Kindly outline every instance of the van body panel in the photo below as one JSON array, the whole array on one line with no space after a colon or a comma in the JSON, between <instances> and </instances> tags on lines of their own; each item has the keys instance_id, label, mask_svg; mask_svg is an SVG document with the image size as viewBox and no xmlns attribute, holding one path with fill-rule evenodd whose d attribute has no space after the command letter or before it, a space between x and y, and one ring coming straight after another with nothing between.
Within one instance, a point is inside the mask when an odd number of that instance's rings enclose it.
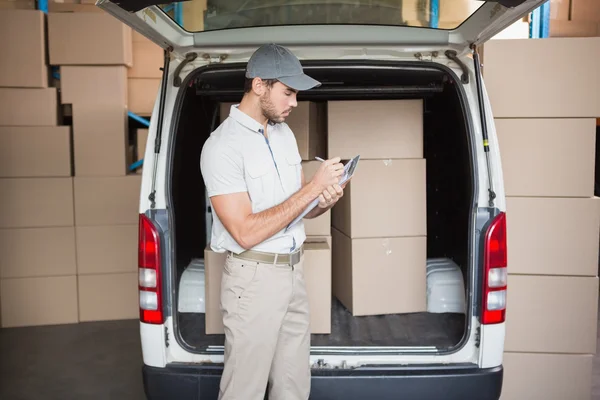
<instances>
[{"instance_id":1,"label":"van body panel","mask_svg":"<svg viewBox=\"0 0 600 400\"><path fill-rule=\"evenodd\" d=\"M500 324L486 325L482 325L481 330L481 348L479 364L481 368L490 368L502 365L503 363L505 329L506 325L504 322Z\"/></svg>"},{"instance_id":2,"label":"van body panel","mask_svg":"<svg viewBox=\"0 0 600 400\"><path fill-rule=\"evenodd\" d=\"M164 368L166 365L165 342L165 338L164 334L165 330L163 325L154 325L140 322L140 330L142 353L144 364L151 367Z\"/></svg>"}]
</instances>

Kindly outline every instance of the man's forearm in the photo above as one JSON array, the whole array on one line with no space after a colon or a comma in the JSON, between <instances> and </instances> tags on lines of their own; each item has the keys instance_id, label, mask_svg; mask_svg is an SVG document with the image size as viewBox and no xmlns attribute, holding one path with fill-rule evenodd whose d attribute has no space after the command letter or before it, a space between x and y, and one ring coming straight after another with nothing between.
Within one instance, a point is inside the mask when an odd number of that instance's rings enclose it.
<instances>
[{"instance_id":1,"label":"man's forearm","mask_svg":"<svg viewBox=\"0 0 600 400\"><path fill-rule=\"evenodd\" d=\"M309 204L321 194L320 190L312 184L307 184L284 202L278 205L263 211L249 215L244 224L241 246L247 249L251 248L269 238L284 228L304 211Z\"/></svg>"},{"instance_id":2,"label":"man's forearm","mask_svg":"<svg viewBox=\"0 0 600 400\"><path fill-rule=\"evenodd\" d=\"M312 219L317 217L321 215L327 211L331 209L331 206L325 207L327 208L322 208L317 206L307 214L304 218L307 219Z\"/></svg>"}]
</instances>

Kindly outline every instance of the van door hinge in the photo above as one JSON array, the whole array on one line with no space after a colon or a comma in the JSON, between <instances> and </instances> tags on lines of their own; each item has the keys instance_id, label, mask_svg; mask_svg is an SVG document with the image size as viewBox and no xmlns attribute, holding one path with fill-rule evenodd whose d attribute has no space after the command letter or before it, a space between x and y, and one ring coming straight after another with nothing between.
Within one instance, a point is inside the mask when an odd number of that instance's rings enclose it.
<instances>
[{"instance_id":1,"label":"van door hinge","mask_svg":"<svg viewBox=\"0 0 600 400\"><path fill-rule=\"evenodd\" d=\"M461 81L464 85L469 83L469 72L467 66L458 58L457 53L456 51L452 50L446 50L445 53L446 57L447 57L456 63L460 66L463 72L461 76Z\"/></svg>"},{"instance_id":2,"label":"van door hinge","mask_svg":"<svg viewBox=\"0 0 600 400\"><path fill-rule=\"evenodd\" d=\"M478 349L480 347L481 339L481 334L480 327L477 327L475 333L475 345Z\"/></svg>"},{"instance_id":3,"label":"van door hinge","mask_svg":"<svg viewBox=\"0 0 600 400\"><path fill-rule=\"evenodd\" d=\"M165 347L168 348L169 346L169 334L168 329L165 325L165 331L164 335L165 343Z\"/></svg>"},{"instance_id":4,"label":"van door hinge","mask_svg":"<svg viewBox=\"0 0 600 400\"><path fill-rule=\"evenodd\" d=\"M179 77L180 73L184 66L193 61L198 57L197 53L192 52L187 54L186 54L185 58L177 67L174 72L174 79L173 84L176 88L177 87L181 86L182 82L182 80L180 76Z\"/></svg>"},{"instance_id":5,"label":"van door hinge","mask_svg":"<svg viewBox=\"0 0 600 400\"><path fill-rule=\"evenodd\" d=\"M210 64L215 64L222 63L228 56L227 54L223 54L216 56L206 53L202 55L202 58Z\"/></svg>"}]
</instances>

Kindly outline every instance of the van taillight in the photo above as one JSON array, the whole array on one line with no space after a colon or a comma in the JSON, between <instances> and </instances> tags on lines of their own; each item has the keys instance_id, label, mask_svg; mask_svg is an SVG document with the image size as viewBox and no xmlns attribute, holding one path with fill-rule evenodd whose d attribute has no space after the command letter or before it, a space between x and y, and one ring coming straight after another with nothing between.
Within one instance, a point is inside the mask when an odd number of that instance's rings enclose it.
<instances>
[{"instance_id":1,"label":"van taillight","mask_svg":"<svg viewBox=\"0 0 600 400\"><path fill-rule=\"evenodd\" d=\"M505 322L507 286L507 256L506 213L501 213L495 217L486 233L484 249L484 289L482 321L483 324L495 324Z\"/></svg>"},{"instance_id":2,"label":"van taillight","mask_svg":"<svg viewBox=\"0 0 600 400\"><path fill-rule=\"evenodd\" d=\"M163 320L161 282L161 266L160 237L158 231L150 219L140 213L139 223L138 260L139 282L139 296L140 318L141 322L152 324L162 324Z\"/></svg>"}]
</instances>

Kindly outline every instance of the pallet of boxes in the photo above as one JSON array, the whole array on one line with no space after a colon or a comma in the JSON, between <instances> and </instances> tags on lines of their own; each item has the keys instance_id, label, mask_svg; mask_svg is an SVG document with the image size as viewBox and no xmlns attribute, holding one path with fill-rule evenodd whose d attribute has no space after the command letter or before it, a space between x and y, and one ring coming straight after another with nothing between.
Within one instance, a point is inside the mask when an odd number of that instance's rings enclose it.
<instances>
[{"instance_id":1,"label":"pallet of boxes","mask_svg":"<svg viewBox=\"0 0 600 400\"><path fill-rule=\"evenodd\" d=\"M151 73L145 71L156 67L155 75L160 73L159 67L146 57L138 54L139 48L133 40L131 29L107 14L94 12L52 12L48 15L49 57L51 65L60 67L61 103L71 105L72 113L74 165L74 205L80 321L134 319L138 317L137 266L138 211L141 176L128 168L135 159L135 141L129 133L128 110L149 117L156 93L147 93L141 98L133 97L140 93L131 89L132 83ZM161 54L160 49L155 45L153 55Z\"/></svg>"},{"instance_id":2,"label":"pallet of boxes","mask_svg":"<svg viewBox=\"0 0 600 400\"><path fill-rule=\"evenodd\" d=\"M592 372L594 355L597 349L598 297L598 264L600 233L600 199L594 196L594 172L597 128L595 119L600 117L600 69L597 64L600 53L600 38L553 38L538 40L499 40L486 43L486 68L484 77L494 114L503 167L507 214L508 258L508 289L505 338L503 400L538 399L590 399L592 395ZM527 86L537 90L523 90Z\"/></svg>"},{"instance_id":3,"label":"pallet of boxes","mask_svg":"<svg viewBox=\"0 0 600 400\"><path fill-rule=\"evenodd\" d=\"M596 37L600 36L600 2L596 0L550 0L550 18L549 37Z\"/></svg>"}]
</instances>

